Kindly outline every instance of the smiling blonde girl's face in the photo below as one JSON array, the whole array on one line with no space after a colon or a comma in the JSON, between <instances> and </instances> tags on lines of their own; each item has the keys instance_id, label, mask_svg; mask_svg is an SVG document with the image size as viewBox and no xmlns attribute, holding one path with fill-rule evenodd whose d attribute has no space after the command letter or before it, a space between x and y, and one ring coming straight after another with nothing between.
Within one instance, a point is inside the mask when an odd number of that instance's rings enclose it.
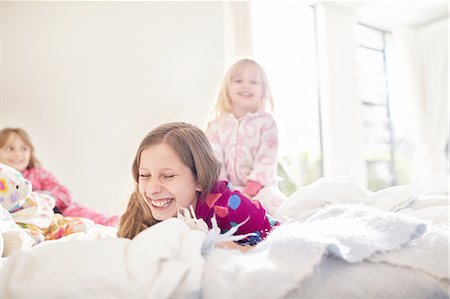
<instances>
[{"instance_id":1,"label":"smiling blonde girl's face","mask_svg":"<svg viewBox=\"0 0 450 299\"><path fill-rule=\"evenodd\" d=\"M153 145L148 147L141 152L138 173L138 183L139 191L146 204L150 207L153 217L157 220L161 221L177 215L179 207L187 208L191 205L195 208L198 197L198 194L201 190L198 185L191 170L184 164L170 146L164 143Z\"/></svg>"},{"instance_id":2,"label":"smiling blonde girl's face","mask_svg":"<svg viewBox=\"0 0 450 299\"><path fill-rule=\"evenodd\" d=\"M252 113L257 112L263 101L263 89L261 75L254 67L249 66L245 66L231 78L231 81L228 90L232 112L238 118L248 113Z\"/></svg>"}]
</instances>

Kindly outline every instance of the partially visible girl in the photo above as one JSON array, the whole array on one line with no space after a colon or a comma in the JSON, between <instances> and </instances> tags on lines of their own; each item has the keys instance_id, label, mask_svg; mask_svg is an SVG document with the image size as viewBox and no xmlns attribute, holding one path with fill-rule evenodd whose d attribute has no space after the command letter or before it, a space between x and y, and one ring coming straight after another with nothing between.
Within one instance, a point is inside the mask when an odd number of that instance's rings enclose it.
<instances>
[{"instance_id":1,"label":"partially visible girl","mask_svg":"<svg viewBox=\"0 0 450 299\"><path fill-rule=\"evenodd\" d=\"M170 123L160 126L149 133L143 140L138 148L132 168L133 177L136 183L136 188L129 200L128 205L119 225L118 236L132 239L141 231L159 222L176 216L180 208L193 207L197 218L204 220L212 228L211 218L215 215L218 225L222 232L227 231L238 224L243 223L237 230L236 235L254 234L238 243L230 242L220 245L229 248L234 248L245 251L252 247L240 245L253 245L265 238L274 226L280 223L276 220L272 219L258 201L253 201L247 198L225 181L218 181L221 165L216 158L204 132L195 126L184 123Z\"/></svg>"},{"instance_id":2,"label":"partially visible girl","mask_svg":"<svg viewBox=\"0 0 450 299\"><path fill-rule=\"evenodd\" d=\"M55 201L55 212L59 212L64 216L88 218L99 224L110 226L116 226L119 221L119 216L106 213L101 213L73 201L69 190L58 182L56 178L48 171L42 167L40 163L36 158L34 152L34 148L28 135L22 128L5 128L0 131L0 162L10 166L22 173L25 178L31 182L33 191L44 193L52 197Z\"/></svg>"},{"instance_id":3,"label":"partially visible girl","mask_svg":"<svg viewBox=\"0 0 450 299\"><path fill-rule=\"evenodd\" d=\"M214 119L209 123L206 133L214 151L222 166L220 178L229 181L249 197L260 201L270 214L274 215L279 206L286 200L286 196L278 189L276 176L278 161L278 135L276 122L269 112L273 105L273 101L268 79L264 70L258 63L249 59L242 59L235 63L226 73L218 99L216 103Z\"/></svg>"}]
</instances>

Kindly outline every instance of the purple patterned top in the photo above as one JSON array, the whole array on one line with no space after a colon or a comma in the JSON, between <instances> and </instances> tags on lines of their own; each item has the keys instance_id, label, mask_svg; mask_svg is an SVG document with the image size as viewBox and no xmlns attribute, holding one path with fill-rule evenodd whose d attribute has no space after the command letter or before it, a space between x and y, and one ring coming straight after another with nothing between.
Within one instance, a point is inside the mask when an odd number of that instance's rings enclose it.
<instances>
[{"instance_id":1,"label":"purple patterned top","mask_svg":"<svg viewBox=\"0 0 450 299\"><path fill-rule=\"evenodd\" d=\"M217 222L222 233L243 222L248 218L250 219L239 228L235 234L240 235L251 233L255 233L255 236L251 236L239 242L253 245L264 239L273 227L280 224L278 221L270 217L258 201L249 199L237 190L234 190L231 184L225 181L218 181L215 185L210 193L205 200L198 200L196 208L196 216L204 220L210 228L212 227L211 220L215 213Z\"/></svg>"}]
</instances>

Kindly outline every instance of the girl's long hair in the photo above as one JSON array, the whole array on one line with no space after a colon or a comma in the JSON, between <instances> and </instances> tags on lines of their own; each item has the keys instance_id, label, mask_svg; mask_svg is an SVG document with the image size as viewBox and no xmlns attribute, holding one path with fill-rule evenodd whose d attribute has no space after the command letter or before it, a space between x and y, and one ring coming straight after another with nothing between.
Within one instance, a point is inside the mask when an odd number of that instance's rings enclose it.
<instances>
[{"instance_id":1,"label":"girl's long hair","mask_svg":"<svg viewBox=\"0 0 450 299\"><path fill-rule=\"evenodd\" d=\"M120 221L117 237L133 238L140 232L158 222L152 215L151 210L138 190L139 169L141 152L150 146L164 143L171 147L180 159L191 171L193 176L201 190L198 195L198 200L204 200L211 190L218 179L221 165L217 159L203 131L192 125L180 122L166 123L156 128L145 137L138 148L132 167L132 171L133 177L136 183L135 189L129 199L127 208Z\"/></svg>"},{"instance_id":2,"label":"girl's long hair","mask_svg":"<svg viewBox=\"0 0 450 299\"><path fill-rule=\"evenodd\" d=\"M230 68L225 75L223 81L215 107L212 115L210 120L214 119L232 111L231 100L228 91L231 83L234 77L238 75L245 68L250 68L260 75L261 82L262 88L263 99L259 108L260 111L273 110L273 98L268 78L264 70L258 63L251 59L241 59L234 64ZM268 104L271 106L269 110Z\"/></svg>"},{"instance_id":3,"label":"girl's long hair","mask_svg":"<svg viewBox=\"0 0 450 299\"><path fill-rule=\"evenodd\" d=\"M0 131L0 148L2 148L7 142L11 135L15 134L20 137L25 144L30 148L30 152L31 152L29 164L28 163L27 169L35 168L41 166L41 164L37 159L35 156L35 150L30 138L26 131L20 128L5 128L1 130Z\"/></svg>"}]
</instances>

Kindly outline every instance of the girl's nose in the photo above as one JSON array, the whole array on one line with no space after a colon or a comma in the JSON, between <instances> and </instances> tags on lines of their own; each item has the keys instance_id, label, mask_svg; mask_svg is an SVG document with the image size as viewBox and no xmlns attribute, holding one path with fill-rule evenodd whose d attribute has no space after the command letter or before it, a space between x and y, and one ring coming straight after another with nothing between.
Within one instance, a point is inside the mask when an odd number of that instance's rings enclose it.
<instances>
[{"instance_id":1,"label":"girl's nose","mask_svg":"<svg viewBox=\"0 0 450 299\"><path fill-rule=\"evenodd\" d=\"M159 193L162 191L162 187L159 181L155 180L156 181L150 182L147 185L146 192L148 196L154 195Z\"/></svg>"}]
</instances>

